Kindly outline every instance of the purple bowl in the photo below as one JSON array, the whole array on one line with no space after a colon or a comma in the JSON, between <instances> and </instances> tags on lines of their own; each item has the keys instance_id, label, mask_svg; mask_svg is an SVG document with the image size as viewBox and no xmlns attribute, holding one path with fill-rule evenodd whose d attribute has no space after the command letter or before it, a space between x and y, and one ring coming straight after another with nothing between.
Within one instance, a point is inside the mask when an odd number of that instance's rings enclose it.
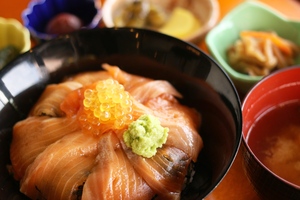
<instances>
[{"instance_id":1,"label":"purple bowl","mask_svg":"<svg viewBox=\"0 0 300 200\"><path fill-rule=\"evenodd\" d=\"M79 18L82 22L81 28L90 29L96 28L98 26L102 16L99 4L93 0L32 0L28 5L27 9L22 12L22 16L23 22L25 27L28 28L33 38L40 40L49 40L59 35L57 34L51 34L47 33L46 29L49 22L56 16L63 13L67 13L75 16Z\"/></svg>"}]
</instances>

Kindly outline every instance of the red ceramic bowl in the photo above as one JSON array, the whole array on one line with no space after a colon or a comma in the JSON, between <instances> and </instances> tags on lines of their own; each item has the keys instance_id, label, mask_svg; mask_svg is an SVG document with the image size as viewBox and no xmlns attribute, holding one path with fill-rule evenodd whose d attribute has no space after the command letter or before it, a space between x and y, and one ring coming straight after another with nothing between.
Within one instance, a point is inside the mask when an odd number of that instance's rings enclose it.
<instances>
[{"instance_id":1,"label":"red ceramic bowl","mask_svg":"<svg viewBox=\"0 0 300 200\"><path fill-rule=\"evenodd\" d=\"M291 67L279 71L265 78L253 87L246 97L242 105L243 125L243 143L242 147L243 149L244 163L248 177L255 187L260 196L264 199L300 199L300 185L297 185L282 178L267 167L263 161L259 159L260 156L251 144L250 139L251 134L255 134L255 129L254 125L258 126L258 121L262 119L262 116L268 116L264 114L268 112L279 105L285 105L291 102L300 102L300 67ZM277 125L275 121L269 120L264 125L265 128L268 124L275 127ZM260 146L263 147L266 143L261 143ZM259 140L260 136L254 139ZM298 170L298 177L300 172ZM265 131L264 134L269 131ZM270 154L273 156L276 154Z\"/></svg>"}]
</instances>

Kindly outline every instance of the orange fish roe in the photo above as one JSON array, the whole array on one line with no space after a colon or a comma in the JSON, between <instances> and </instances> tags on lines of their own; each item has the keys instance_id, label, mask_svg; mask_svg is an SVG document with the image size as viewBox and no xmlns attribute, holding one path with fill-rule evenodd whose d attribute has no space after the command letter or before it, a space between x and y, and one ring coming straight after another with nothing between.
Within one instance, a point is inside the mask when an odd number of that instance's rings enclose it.
<instances>
[{"instance_id":1,"label":"orange fish roe","mask_svg":"<svg viewBox=\"0 0 300 200\"><path fill-rule=\"evenodd\" d=\"M79 120L83 126L83 128L93 132L93 133L98 135L99 133L99 127L107 125L113 126L109 128L116 129L120 129L132 122L133 118L132 113L132 102L130 94L124 90L124 86L118 83L118 81L111 79L100 81L92 88L87 88L84 92L84 96L83 103L84 109L79 116ZM103 127L100 129L103 130Z\"/></svg>"}]
</instances>

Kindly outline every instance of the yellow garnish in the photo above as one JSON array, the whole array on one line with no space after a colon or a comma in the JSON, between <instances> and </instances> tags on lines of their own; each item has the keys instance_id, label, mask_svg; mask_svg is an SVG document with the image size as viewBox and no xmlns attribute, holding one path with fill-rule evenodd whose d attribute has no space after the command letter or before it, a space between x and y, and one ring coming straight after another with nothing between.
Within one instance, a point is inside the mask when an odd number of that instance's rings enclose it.
<instances>
[{"instance_id":1,"label":"yellow garnish","mask_svg":"<svg viewBox=\"0 0 300 200\"><path fill-rule=\"evenodd\" d=\"M93 88L89 88L84 91L84 98L83 102L85 114L80 116L80 120L86 124L86 129L97 129L96 126L108 125L113 126L110 128L117 129L121 129L127 124L131 122L133 117L132 114L132 102L130 94L124 90L124 86L118 83L118 81L111 79L106 79L108 80L99 81ZM97 133L97 130L93 130L93 131Z\"/></svg>"},{"instance_id":2,"label":"yellow garnish","mask_svg":"<svg viewBox=\"0 0 300 200\"><path fill-rule=\"evenodd\" d=\"M201 27L201 24L199 20L194 16L192 12L184 8L180 7L176 7L171 14L171 15L168 21L164 26L159 29L159 31L165 34L169 35L183 39L188 37L191 35Z\"/></svg>"}]
</instances>

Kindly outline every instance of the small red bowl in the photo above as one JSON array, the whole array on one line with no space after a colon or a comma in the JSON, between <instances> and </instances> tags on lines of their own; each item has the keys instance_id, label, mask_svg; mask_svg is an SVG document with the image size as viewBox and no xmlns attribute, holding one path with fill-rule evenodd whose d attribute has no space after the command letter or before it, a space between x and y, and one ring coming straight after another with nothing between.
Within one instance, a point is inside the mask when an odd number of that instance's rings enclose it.
<instances>
[{"instance_id":1,"label":"small red bowl","mask_svg":"<svg viewBox=\"0 0 300 200\"><path fill-rule=\"evenodd\" d=\"M244 100L242 106L243 126L242 131L243 141L242 146L244 161L244 165L248 176L250 180L255 187L259 195L264 199L288 199L290 200L295 199L300 199L300 185L297 185L285 180L267 168L254 152L249 145L249 137L254 125L260 117L275 106L282 105L288 102L295 101L300 101L300 67L290 67L283 70L280 70L264 78L251 89Z\"/></svg>"}]
</instances>

